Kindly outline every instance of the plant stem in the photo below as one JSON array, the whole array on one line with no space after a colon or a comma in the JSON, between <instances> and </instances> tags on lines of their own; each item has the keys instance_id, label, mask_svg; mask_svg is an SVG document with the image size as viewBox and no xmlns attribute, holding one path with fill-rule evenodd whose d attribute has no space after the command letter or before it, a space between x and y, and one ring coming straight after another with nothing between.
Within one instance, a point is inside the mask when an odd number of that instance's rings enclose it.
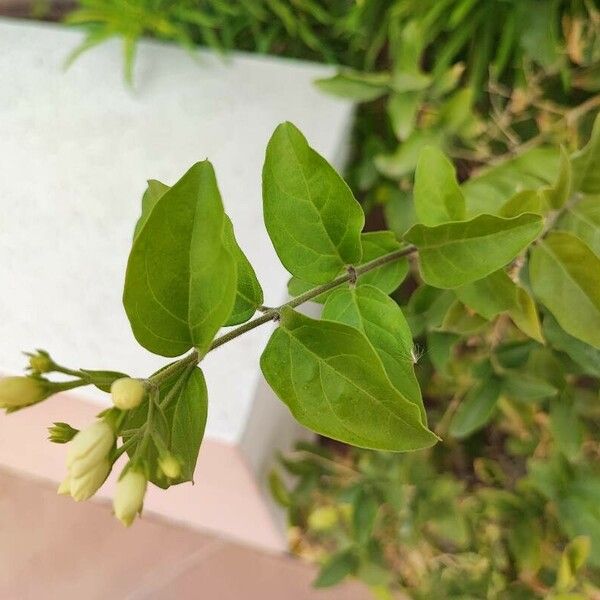
<instances>
[{"instance_id":1,"label":"plant stem","mask_svg":"<svg viewBox=\"0 0 600 600\"><path fill-rule=\"evenodd\" d=\"M245 333L261 325L277 318L281 310L286 307L294 308L323 294L347 282L351 279L388 263L393 262L416 251L416 247L409 246L382 256L357 267L348 268L347 272L328 283L315 287L292 299L280 306L269 310L262 315L244 324L214 340L209 349L209 352Z\"/></svg>"},{"instance_id":2,"label":"plant stem","mask_svg":"<svg viewBox=\"0 0 600 600\"><path fill-rule=\"evenodd\" d=\"M311 289L295 297L278 307L268 309L264 313L217 338L213 341L207 353L256 328L264 324L277 319L282 309L287 307L294 308L311 300L348 282L356 277L389 263L394 262L417 251L415 246L410 245L379 257L356 267L348 267L347 272L329 282ZM190 354L165 368L150 379L152 384L158 385L187 366L197 364L201 358L197 350L193 350Z\"/></svg>"}]
</instances>

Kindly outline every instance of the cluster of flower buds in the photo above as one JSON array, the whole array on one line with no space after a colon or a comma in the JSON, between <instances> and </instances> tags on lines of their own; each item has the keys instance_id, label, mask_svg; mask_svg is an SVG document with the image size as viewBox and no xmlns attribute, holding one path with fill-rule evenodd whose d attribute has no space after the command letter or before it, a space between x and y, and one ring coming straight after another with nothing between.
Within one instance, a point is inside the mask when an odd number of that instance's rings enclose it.
<instances>
[{"instance_id":1,"label":"cluster of flower buds","mask_svg":"<svg viewBox=\"0 0 600 600\"><path fill-rule=\"evenodd\" d=\"M56 443L67 444L67 475L59 486L58 493L71 496L76 502L90 499L105 482L118 458L128 450L126 440L121 447L116 447L128 412L139 407L146 398L150 402L154 401L143 380L126 377L120 377L108 382L114 407L101 413L95 422L79 431L66 423L58 422L49 428L49 439ZM113 372L98 372L68 369L55 363L46 351L40 350L29 354L28 375L0 378L0 407L10 412L39 402L58 392L90 384L106 389L106 379L93 379L113 376ZM113 504L114 514L125 526L129 526L142 511L148 480L149 470L146 450L147 444L140 443L122 472L117 482ZM157 462L158 476L169 481L177 480L181 474L181 463L159 440L153 439L158 453ZM74 377L71 381L52 382L42 375L55 372Z\"/></svg>"}]
</instances>

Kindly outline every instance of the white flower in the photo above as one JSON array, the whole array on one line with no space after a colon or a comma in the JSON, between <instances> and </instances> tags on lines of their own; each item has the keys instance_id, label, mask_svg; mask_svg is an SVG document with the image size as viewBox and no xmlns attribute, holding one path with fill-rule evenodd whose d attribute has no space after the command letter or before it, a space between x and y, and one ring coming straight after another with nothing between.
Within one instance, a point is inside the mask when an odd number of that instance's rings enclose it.
<instances>
[{"instance_id":1,"label":"white flower","mask_svg":"<svg viewBox=\"0 0 600 600\"><path fill-rule=\"evenodd\" d=\"M143 503L147 485L147 480L144 474L133 469L129 469L118 481L115 495L113 503L114 513L117 518L127 527L131 525L138 513L140 513L143 507Z\"/></svg>"},{"instance_id":2,"label":"white flower","mask_svg":"<svg viewBox=\"0 0 600 600\"><path fill-rule=\"evenodd\" d=\"M122 410L130 410L140 405L145 395L146 391L144 386L141 380L124 377L114 381L111 386L111 393L113 402L116 407Z\"/></svg>"}]
</instances>

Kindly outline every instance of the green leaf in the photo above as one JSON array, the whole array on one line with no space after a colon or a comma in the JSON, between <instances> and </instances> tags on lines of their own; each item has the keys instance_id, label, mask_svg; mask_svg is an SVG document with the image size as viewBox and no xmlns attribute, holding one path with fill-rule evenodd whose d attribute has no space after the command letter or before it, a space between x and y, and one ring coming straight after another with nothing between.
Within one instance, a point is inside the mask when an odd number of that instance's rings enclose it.
<instances>
[{"instance_id":1,"label":"green leaf","mask_svg":"<svg viewBox=\"0 0 600 600\"><path fill-rule=\"evenodd\" d=\"M455 289L455 293L459 300L486 319L491 320L499 314L509 310L516 302L516 286L504 270L499 270L492 273L486 277Z\"/></svg>"},{"instance_id":2,"label":"green leaf","mask_svg":"<svg viewBox=\"0 0 600 600\"><path fill-rule=\"evenodd\" d=\"M498 270L484 278L457 288L455 292L459 300L486 319L491 320L500 313L507 312L517 327L527 335L538 341L543 342L539 318L534 302L526 290L516 285L503 270Z\"/></svg>"},{"instance_id":3,"label":"green leaf","mask_svg":"<svg viewBox=\"0 0 600 600\"><path fill-rule=\"evenodd\" d=\"M571 162L564 148L560 147L560 158L559 173L557 178L553 185L540 190L542 195L549 206L554 209L559 209L563 207L571 195L572 179L572 167Z\"/></svg>"},{"instance_id":4,"label":"green leaf","mask_svg":"<svg viewBox=\"0 0 600 600\"><path fill-rule=\"evenodd\" d=\"M409 269L408 260L404 258L389 263L359 276L357 282L357 286L367 285L374 286L386 294L394 292L406 278ZM401 249L405 245L398 242L393 232L389 231L374 231L361 234L362 252L362 264Z\"/></svg>"},{"instance_id":5,"label":"green leaf","mask_svg":"<svg viewBox=\"0 0 600 600\"><path fill-rule=\"evenodd\" d=\"M347 185L327 161L311 148L300 131L289 122L278 126L268 144L263 171L263 203L265 224L276 251L283 264L292 275L312 284L320 284L332 280L345 265L359 264L361 258L360 234L364 224L364 213Z\"/></svg>"},{"instance_id":6,"label":"green leaf","mask_svg":"<svg viewBox=\"0 0 600 600\"><path fill-rule=\"evenodd\" d=\"M448 223L433 227L417 224L405 235L406 241L413 243L419 250L419 260L424 281L430 285L441 288L455 288L484 277L509 263L538 236L542 228L542 221L539 215L525 214L514 218L506 219L489 215L481 215L469 221Z\"/></svg>"},{"instance_id":7,"label":"green leaf","mask_svg":"<svg viewBox=\"0 0 600 600\"><path fill-rule=\"evenodd\" d=\"M498 212L498 215L502 217L509 218L518 216L524 213L529 213L542 214L543 210L542 199L537 190L524 190L517 193L507 200L507 202L502 206Z\"/></svg>"},{"instance_id":8,"label":"green leaf","mask_svg":"<svg viewBox=\"0 0 600 600\"><path fill-rule=\"evenodd\" d=\"M159 452L152 438L142 457L147 459L149 465L150 481L161 488L167 488L171 485L193 480L195 467L206 424L208 399L205 380L201 368L195 367L169 379L160 386L159 404L168 401L160 408L154 406L152 424L153 428L173 455L181 462L181 477L169 481L158 467ZM132 430L140 427L147 422L149 405L151 398L147 398L138 408L129 411L124 426L124 430ZM134 456L143 436L127 449L130 458Z\"/></svg>"},{"instance_id":9,"label":"green leaf","mask_svg":"<svg viewBox=\"0 0 600 600\"><path fill-rule=\"evenodd\" d=\"M583 241L600 257L600 195L593 196L589 195L583 197L579 202L569 205L566 210L556 224L557 229L571 232Z\"/></svg>"},{"instance_id":10,"label":"green leaf","mask_svg":"<svg viewBox=\"0 0 600 600\"><path fill-rule=\"evenodd\" d=\"M344 69L332 77L319 79L315 81L315 85L320 89L325 92L339 97L346 98L359 102L369 102L389 93L391 80L388 73L365 73Z\"/></svg>"},{"instance_id":11,"label":"green leaf","mask_svg":"<svg viewBox=\"0 0 600 600\"><path fill-rule=\"evenodd\" d=\"M271 471L268 478L269 488L272 496L279 505L283 507L290 507L292 503L292 499L281 478L276 471Z\"/></svg>"},{"instance_id":12,"label":"green leaf","mask_svg":"<svg viewBox=\"0 0 600 600\"><path fill-rule=\"evenodd\" d=\"M516 521L508 532L508 542L511 552L514 556L520 572L525 574L536 573L542 565L542 554L543 532L539 522L530 515L518 515Z\"/></svg>"},{"instance_id":13,"label":"green leaf","mask_svg":"<svg viewBox=\"0 0 600 600\"><path fill-rule=\"evenodd\" d=\"M390 96L387 105L387 112L391 122L394 133L399 140L404 140L411 134L415 126L417 113L422 101L422 94L419 92L414 92L395 93Z\"/></svg>"},{"instance_id":14,"label":"green leaf","mask_svg":"<svg viewBox=\"0 0 600 600\"><path fill-rule=\"evenodd\" d=\"M577 415L573 400L566 394L562 394L557 397L552 399L550 406L550 428L558 449L563 452L564 455L571 460L575 459L579 452L583 441L583 434L582 425Z\"/></svg>"},{"instance_id":15,"label":"green leaf","mask_svg":"<svg viewBox=\"0 0 600 600\"><path fill-rule=\"evenodd\" d=\"M445 376L449 375L448 366L452 357L455 346L462 337L455 333L439 331L431 331L427 333L427 347L428 355L434 368L441 374Z\"/></svg>"},{"instance_id":16,"label":"green leaf","mask_svg":"<svg viewBox=\"0 0 600 600\"><path fill-rule=\"evenodd\" d=\"M163 194L171 188L157 180L148 180L148 186L142 198L142 213L136 224L134 231L134 240L137 235L147 220L154 207Z\"/></svg>"},{"instance_id":17,"label":"green leaf","mask_svg":"<svg viewBox=\"0 0 600 600\"><path fill-rule=\"evenodd\" d=\"M432 446L438 438L422 424L419 408L393 387L376 352L365 336L357 329L339 323L313 320L286 307L281 312L280 325L271 337L261 358L261 368L268 383L301 424L323 435L361 447L395 451L406 451Z\"/></svg>"},{"instance_id":18,"label":"green leaf","mask_svg":"<svg viewBox=\"0 0 600 600\"><path fill-rule=\"evenodd\" d=\"M548 314L544 317L543 326L544 333L549 343L556 349L566 353L573 361L582 368L583 372L592 376L600 378L600 349L595 348L566 333L558 324L555 318Z\"/></svg>"},{"instance_id":19,"label":"green leaf","mask_svg":"<svg viewBox=\"0 0 600 600\"><path fill-rule=\"evenodd\" d=\"M560 591L569 591L576 583L576 577L578 573L585 565L589 558L591 547L591 542L589 536L576 536L566 547L562 553L559 568L557 574L556 588Z\"/></svg>"},{"instance_id":20,"label":"green leaf","mask_svg":"<svg viewBox=\"0 0 600 600\"><path fill-rule=\"evenodd\" d=\"M573 190L589 194L596 194L600 193L600 114L596 116L590 139L586 145L572 156L571 160L573 171Z\"/></svg>"},{"instance_id":21,"label":"green leaf","mask_svg":"<svg viewBox=\"0 0 600 600\"><path fill-rule=\"evenodd\" d=\"M454 333L463 336L471 335L482 329L486 324L485 320L466 306L461 302L456 300L449 308L440 327L441 331Z\"/></svg>"},{"instance_id":22,"label":"green leaf","mask_svg":"<svg viewBox=\"0 0 600 600\"><path fill-rule=\"evenodd\" d=\"M550 311L564 330L571 335L595 347L600 349L600 258L583 242L576 237L566 232L551 232L546 238L534 247L531 253L529 268L531 285L535 295Z\"/></svg>"},{"instance_id":23,"label":"green leaf","mask_svg":"<svg viewBox=\"0 0 600 600\"><path fill-rule=\"evenodd\" d=\"M241 323L249 319L264 301L262 289L251 264L239 246L235 237L233 226L229 217L225 215L224 231L226 244L236 263L237 281L237 288L234 306L231 314L224 325L229 326ZM157 202L170 187L156 180L149 180L147 189L142 200L142 214L136 225L134 236L135 237L146 221Z\"/></svg>"},{"instance_id":24,"label":"green leaf","mask_svg":"<svg viewBox=\"0 0 600 600\"><path fill-rule=\"evenodd\" d=\"M375 157L374 162L377 169L384 176L397 180L413 172L417 165L418 159L423 149L428 146L440 146L443 138L442 133L436 130L430 129L424 129L422 130L415 130L407 139L400 143L395 152L388 154L380 154Z\"/></svg>"},{"instance_id":25,"label":"green leaf","mask_svg":"<svg viewBox=\"0 0 600 600\"><path fill-rule=\"evenodd\" d=\"M212 165L207 160L196 164L169 190L160 197L134 241L127 267L123 302L135 336L139 343L149 351L165 356L178 356L194 346L202 353L206 351L219 328L224 324L232 310L236 291L236 274L235 261L228 249L225 237L225 216Z\"/></svg>"},{"instance_id":26,"label":"green leaf","mask_svg":"<svg viewBox=\"0 0 600 600\"><path fill-rule=\"evenodd\" d=\"M91 383L99 389L109 394L112 383L116 380L128 376L122 372L110 371L80 369L80 371L86 375L90 380Z\"/></svg>"},{"instance_id":27,"label":"green leaf","mask_svg":"<svg viewBox=\"0 0 600 600\"><path fill-rule=\"evenodd\" d=\"M328 561L322 566L316 580L314 581L313 585L318 588L330 587L339 583L349 575L351 575L358 566L358 560L353 551L351 549L336 553L330 557Z\"/></svg>"},{"instance_id":28,"label":"green leaf","mask_svg":"<svg viewBox=\"0 0 600 600\"><path fill-rule=\"evenodd\" d=\"M416 214L420 222L429 226L433 226L453 221L462 221L465 217L465 200L457 181L454 166L439 149L433 146L428 146L421 152L416 168L414 188L414 198Z\"/></svg>"},{"instance_id":29,"label":"green leaf","mask_svg":"<svg viewBox=\"0 0 600 600\"><path fill-rule=\"evenodd\" d=\"M443 103L440 109L440 123L446 135L464 135L468 131L470 122L474 120L473 105L474 96L472 88L466 88L457 90L450 98Z\"/></svg>"},{"instance_id":30,"label":"green leaf","mask_svg":"<svg viewBox=\"0 0 600 600\"><path fill-rule=\"evenodd\" d=\"M465 438L486 425L492 419L501 390L502 386L500 379L492 376L488 379L480 382L471 388L461 403L458 409L454 415L450 424L449 432L453 437L460 438Z\"/></svg>"},{"instance_id":31,"label":"green leaf","mask_svg":"<svg viewBox=\"0 0 600 600\"><path fill-rule=\"evenodd\" d=\"M502 392L510 397L523 402L535 401L554 396L558 393L558 389L546 381L536 376L526 372L507 370L503 373L503 383Z\"/></svg>"},{"instance_id":32,"label":"green leaf","mask_svg":"<svg viewBox=\"0 0 600 600\"><path fill-rule=\"evenodd\" d=\"M376 351L392 384L401 394L419 408L423 425L427 422L419 385L414 372L413 343L410 329L399 306L385 294L376 288L367 285L352 289L344 288L336 290L328 299L323 310L322 318L346 324L363 332Z\"/></svg>"},{"instance_id":33,"label":"green leaf","mask_svg":"<svg viewBox=\"0 0 600 600\"><path fill-rule=\"evenodd\" d=\"M235 237L233 227L229 217L225 216L225 238L228 248L236 263L237 283L235 301L232 311L225 323L226 326L235 325L246 321L253 316L258 307L262 305L264 300L263 292L254 270L251 264L239 246Z\"/></svg>"},{"instance_id":34,"label":"green leaf","mask_svg":"<svg viewBox=\"0 0 600 600\"><path fill-rule=\"evenodd\" d=\"M497 214L507 200L521 190L534 189L552 184L559 169L559 152L554 148L541 147L535 148L497 165L484 170L479 174L471 178L461 186L466 199L468 214L472 216L483 213L490 213Z\"/></svg>"},{"instance_id":35,"label":"green leaf","mask_svg":"<svg viewBox=\"0 0 600 600\"><path fill-rule=\"evenodd\" d=\"M383 265L358 277L356 286L371 285L388 294L396 290L408 274L408 260L403 258ZM361 233L362 255L361 265L386 254L393 252L402 248L402 244L400 244L393 233L388 231ZM288 284L288 290L291 296L299 295L314 287L312 284L304 282L292 276ZM313 298L315 302L323 303L333 292L328 292ZM338 275L345 273L344 268Z\"/></svg>"},{"instance_id":36,"label":"green leaf","mask_svg":"<svg viewBox=\"0 0 600 600\"><path fill-rule=\"evenodd\" d=\"M204 434L207 417L208 397L207 388L202 371L196 367L192 372L185 385L174 402L175 406L173 416L171 431L171 451L182 463L181 481L192 481L198 454Z\"/></svg>"},{"instance_id":37,"label":"green leaf","mask_svg":"<svg viewBox=\"0 0 600 600\"><path fill-rule=\"evenodd\" d=\"M353 509L352 516L354 533L356 541L361 545L365 545L370 541L375 523L379 507L379 503L372 493L364 489L360 489L353 503Z\"/></svg>"}]
</instances>

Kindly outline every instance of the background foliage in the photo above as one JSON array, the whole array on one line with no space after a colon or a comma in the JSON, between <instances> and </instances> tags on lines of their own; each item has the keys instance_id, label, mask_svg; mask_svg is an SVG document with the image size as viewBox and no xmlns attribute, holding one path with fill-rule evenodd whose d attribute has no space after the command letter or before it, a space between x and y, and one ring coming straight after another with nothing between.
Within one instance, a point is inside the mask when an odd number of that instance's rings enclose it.
<instances>
[{"instance_id":1,"label":"background foliage","mask_svg":"<svg viewBox=\"0 0 600 600\"><path fill-rule=\"evenodd\" d=\"M430 426L444 440L441 444L415 454L393 455L335 445L304 447L280 462L296 481L285 485L275 473L271 479L273 494L289 509L292 549L324 565L316 585L333 585L351 573L362 578L381 599L400 588L415 598L600 598L600 475L598 468L599 316L586 299L599 288L592 272L578 273L578 267L600 260L598 132L587 150L575 156L571 176L559 145L572 152L588 138L600 100L600 12L594 0L343 0L245 1L83 0L67 20L89 31L81 51L116 35L123 40L126 74L132 80L136 42L143 34L176 41L191 50L199 43L219 50L242 49L331 62L341 67L336 76L316 83L326 92L359 100L348 180L374 226L384 219L399 238L418 222L408 239L421 247L421 276L413 262L382 285L386 294L405 281L393 297L402 308L417 346L408 343L404 353L414 359ZM464 227L446 223L480 218L485 213L492 215L495 232L500 219L517 219L524 212L549 214L556 230L533 250L528 266L518 257L507 270L483 268L483 279L461 282L459 274L425 266L437 257L427 258L427 230L447 227L436 235L465 237ZM376 232L362 237L363 259L369 246L393 250L394 240ZM326 314L350 317L340 309L348 298L327 297ZM311 272L290 281L290 291L296 295L310 287ZM568 271L576 283L562 295L556 293L556 278ZM428 147L442 148L457 166L460 188L446 159ZM580 192L576 203L563 204L572 187ZM490 243L490 250L506 246L499 237ZM441 190L448 196L426 203ZM467 252L478 253L478 241Z\"/></svg>"}]
</instances>

